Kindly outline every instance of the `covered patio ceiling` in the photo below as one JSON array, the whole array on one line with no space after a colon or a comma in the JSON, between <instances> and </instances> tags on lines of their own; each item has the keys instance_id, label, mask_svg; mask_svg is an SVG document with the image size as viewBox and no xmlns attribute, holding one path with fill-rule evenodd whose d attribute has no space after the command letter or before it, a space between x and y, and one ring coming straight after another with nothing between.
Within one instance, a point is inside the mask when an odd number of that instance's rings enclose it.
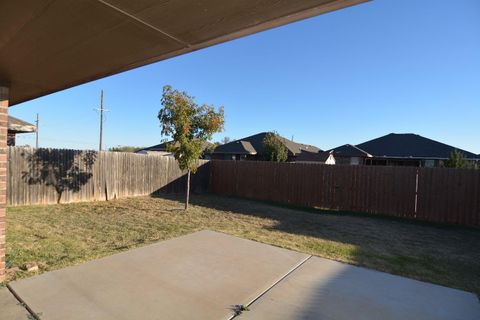
<instances>
[{"instance_id":1,"label":"covered patio ceiling","mask_svg":"<svg viewBox=\"0 0 480 320\"><path fill-rule=\"evenodd\" d=\"M0 85L10 87L10 106L83 83L230 40L292 22L367 1L362 0L176 0L17 0L0 2Z\"/></svg>"}]
</instances>

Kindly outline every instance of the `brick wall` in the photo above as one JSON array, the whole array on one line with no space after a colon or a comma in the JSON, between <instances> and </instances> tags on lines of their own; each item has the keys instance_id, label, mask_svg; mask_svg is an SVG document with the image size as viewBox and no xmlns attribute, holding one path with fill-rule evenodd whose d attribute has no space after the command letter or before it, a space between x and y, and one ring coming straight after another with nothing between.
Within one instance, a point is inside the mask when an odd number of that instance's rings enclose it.
<instances>
[{"instance_id":1,"label":"brick wall","mask_svg":"<svg viewBox=\"0 0 480 320\"><path fill-rule=\"evenodd\" d=\"M0 85L0 282L5 281L5 269L6 237L6 205L7 183L7 141L8 119L8 88L2 87Z\"/></svg>"}]
</instances>

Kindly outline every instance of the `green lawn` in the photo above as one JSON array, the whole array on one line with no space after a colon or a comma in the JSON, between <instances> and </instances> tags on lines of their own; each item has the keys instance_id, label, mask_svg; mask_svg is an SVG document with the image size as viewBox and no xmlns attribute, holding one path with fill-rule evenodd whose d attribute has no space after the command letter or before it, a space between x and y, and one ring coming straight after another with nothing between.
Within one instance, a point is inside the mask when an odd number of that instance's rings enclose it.
<instances>
[{"instance_id":1,"label":"green lawn","mask_svg":"<svg viewBox=\"0 0 480 320\"><path fill-rule=\"evenodd\" d=\"M113 201L43 206L34 206L7 208L7 264L9 268L18 267L33 262L40 266L40 272L61 268L136 247L204 229L214 230L315 255L464 290L480 294L480 230L430 225L404 221L360 215L336 213L321 211L305 211L250 201L207 195L194 195L191 208L187 213L181 211L182 205L175 197L162 198L146 197L122 199ZM9 280L32 275L21 271L9 276Z\"/></svg>"}]
</instances>

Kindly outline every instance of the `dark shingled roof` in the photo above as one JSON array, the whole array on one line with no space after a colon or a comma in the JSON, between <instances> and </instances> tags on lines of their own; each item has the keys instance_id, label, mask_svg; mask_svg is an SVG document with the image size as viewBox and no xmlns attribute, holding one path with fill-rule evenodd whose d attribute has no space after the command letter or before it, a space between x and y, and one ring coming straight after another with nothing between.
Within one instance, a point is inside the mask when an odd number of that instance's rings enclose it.
<instances>
[{"instance_id":1,"label":"dark shingled roof","mask_svg":"<svg viewBox=\"0 0 480 320\"><path fill-rule=\"evenodd\" d=\"M167 141L153 146L152 146L144 148L138 151L137 152L137 153L141 151L148 151L167 152L167 145L173 142L171 141ZM208 148L211 144L211 143L207 141L204 145L204 149Z\"/></svg>"},{"instance_id":2,"label":"dark shingled roof","mask_svg":"<svg viewBox=\"0 0 480 320\"><path fill-rule=\"evenodd\" d=\"M369 153L376 157L407 158L424 158L447 159L454 150L462 152L467 159L475 159L479 158L476 154L430 139L421 136L416 134L398 134L393 133L359 144L355 146Z\"/></svg>"},{"instance_id":3,"label":"dark shingled roof","mask_svg":"<svg viewBox=\"0 0 480 320\"><path fill-rule=\"evenodd\" d=\"M341 146L328 150L328 152L333 152L334 155L338 157L371 157L372 155L356 146L350 144L346 144Z\"/></svg>"},{"instance_id":4,"label":"dark shingled roof","mask_svg":"<svg viewBox=\"0 0 480 320\"><path fill-rule=\"evenodd\" d=\"M167 150L167 145L172 142L166 142L159 144L145 148L144 148L141 150L138 151L162 151L166 152Z\"/></svg>"},{"instance_id":5,"label":"dark shingled roof","mask_svg":"<svg viewBox=\"0 0 480 320\"><path fill-rule=\"evenodd\" d=\"M322 152L315 153L307 152L303 152L298 155L297 156L295 160L295 161L304 162L322 162L324 163L329 157L331 153L326 151Z\"/></svg>"},{"instance_id":6,"label":"dark shingled roof","mask_svg":"<svg viewBox=\"0 0 480 320\"><path fill-rule=\"evenodd\" d=\"M266 136L270 132L263 132L257 134L233 141L223 145L218 146L213 153L222 154L255 154L254 151L257 154L262 154L264 150L263 146L263 142ZM322 150L314 146L303 144L297 143L283 137L279 136L280 141L281 140L288 150L290 155L295 155L299 154L303 152L310 152L317 153Z\"/></svg>"},{"instance_id":7,"label":"dark shingled roof","mask_svg":"<svg viewBox=\"0 0 480 320\"><path fill-rule=\"evenodd\" d=\"M257 154L257 152L250 142L246 141L237 140L226 144L222 146L224 146L228 144L228 148L221 148L225 151L219 152L217 151L220 146L219 146L215 149L213 153L234 154L240 154L253 155Z\"/></svg>"},{"instance_id":8,"label":"dark shingled roof","mask_svg":"<svg viewBox=\"0 0 480 320\"><path fill-rule=\"evenodd\" d=\"M17 133L26 133L35 132L36 130L36 126L32 124L9 115L8 120L8 131L14 132Z\"/></svg>"}]
</instances>

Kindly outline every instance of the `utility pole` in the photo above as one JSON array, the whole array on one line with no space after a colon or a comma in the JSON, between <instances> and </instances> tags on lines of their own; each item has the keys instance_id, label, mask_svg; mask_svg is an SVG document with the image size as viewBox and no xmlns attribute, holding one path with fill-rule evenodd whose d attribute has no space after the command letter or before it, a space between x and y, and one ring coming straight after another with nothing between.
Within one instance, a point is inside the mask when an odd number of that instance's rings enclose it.
<instances>
[{"instance_id":1,"label":"utility pole","mask_svg":"<svg viewBox=\"0 0 480 320\"><path fill-rule=\"evenodd\" d=\"M37 112L36 118L36 122L35 120L36 126L36 149L38 149L39 145L39 115Z\"/></svg>"},{"instance_id":2,"label":"utility pole","mask_svg":"<svg viewBox=\"0 0 480 320\"><path fill-rule=\"evenodd\" d=\"M100 129L99 146L99 151L102 151L102 144L103 126L103 115L104 111L103 98L103 88L101 91L100 112Z\"/></svg>"},{"instance_id":3,"label":"utility pole","mask_svg":"<svg viewBox=\"0 0 480 320\"><path fill-rule=\"evenodd\" d=\"M108 111L110 110L105 109L104 106L104 95L103 90L101 90L100 101L100 108L94 108L95 111L99 111L100 113L100 123L99 142L99 151L102 151L102 146L103 146L102 142L103 138L103 130L104 116L104 112Z\"/></svg>"}]
</instances>

